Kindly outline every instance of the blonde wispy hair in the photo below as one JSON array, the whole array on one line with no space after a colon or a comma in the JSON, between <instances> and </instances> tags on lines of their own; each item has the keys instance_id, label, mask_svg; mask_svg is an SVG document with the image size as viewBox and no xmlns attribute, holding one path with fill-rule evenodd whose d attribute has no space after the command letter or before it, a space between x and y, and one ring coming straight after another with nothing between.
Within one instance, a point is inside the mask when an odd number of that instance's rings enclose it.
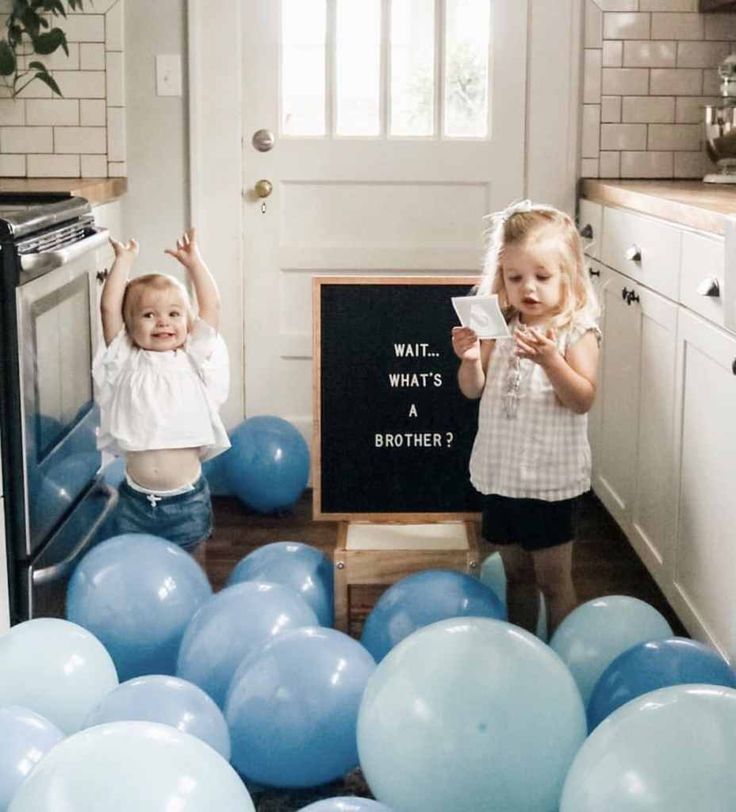
<instances>
[{"instance_id":1,"label":"blonde wispy hair","mask_svg":"<svg viewBox=\"0 0 736 812\"><path fill-rule=\"evenodd\" d=\"M187 314L187 320L188 330L192 329L195 317L192 302L187 289L181 281L174 277L167 274L151 273L135 277L127 283L122 302L122 315L126 328L130 333L133 318L134 310L138 303L142 294L147 290L174 290L181 295Z\"/></svg>"},{"instance_id":2,"label":"blonde wispy hair","mask_svg":"<svg viewBox=\"0 0 736 812\"><path fill-rule=\"evenodd\" d=\"M498 294L499 304L508 322L517 312L509 303L502 272L504 248L512 245L516 246L532 242L539 238L557 234L556 251L562 278L560 307L551 320L553 328L560 329L569 327L575 319L582 316L595 321L601 313L586 265L582 240L574 222L569 215L553 207L524 200L485 218L488 224L485 234L486 248L484 258L483 275L476 291L477 295Z\"/></svg>"}]
</instances>

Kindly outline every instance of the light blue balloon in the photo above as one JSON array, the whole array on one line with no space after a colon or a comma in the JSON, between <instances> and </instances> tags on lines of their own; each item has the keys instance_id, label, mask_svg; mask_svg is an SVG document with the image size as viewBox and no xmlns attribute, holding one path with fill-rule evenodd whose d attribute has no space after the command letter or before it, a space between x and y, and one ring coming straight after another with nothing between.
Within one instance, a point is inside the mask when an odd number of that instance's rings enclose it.
<instances>
[{"instance_id":1,"label":"light blue balloon","mask_svg":"<svg viewBox=\"0 0 736 812\"><path fill-rule=\"evenodd\" d=\"M244 660L235 673L227 695L225 714L232 738L232 764L249 780L276 787L308 787L324 784L341 776L358 765L356 730L359 705L367 682L375 667L375 661L360 644L342 632L321 627L296 629L279 635L270 643Z\"/></svg>"},{"instance_id":2,"label":"light blue balloon","mask_svg":"<svg viewBox=\"0 0 736 812\"><path fill-rule=\"evenodd\" d=\"M296 592L282 585L263 582L249 581L228 587L210 598L196 613L187 627L181 643L176 669L177 676L194 683L207 692L220 707L224 706L226 693L237 667L244 658L272 638L291 629L319 625L315 613Z\"/></svg>"},{"instance_id":3,"label":"light blue balloon","mask_svg":"<svg viewBox=\"0 0 736 812\"><path fill-rule=\"evenodd\" d=\"M485 617L501 620L506 620L506 609L494 592L474 577L453 570L426 570L409 575L392 585L383 593L366 619L361 638L362 643L379 663L396 644L418 629L438 621L456 617L470 616Z\"/></svg>"},{"instance_id":4,"label":"light blue balloon","mask_svg":"<svg viewBox=\"0 0 736 812\"><path fill-rule=\"evenodd\" d=\"M331 627L334 622L334 584L333 563L321 551L309 545L294 541L284 541L268 544L258 548L240 560L227 580L227 586L246 581L256 580L278 583L293 589L303 598L316 614L320 625Z\"/></svg>"},{"instance_id":5,"label":"light blue balloon","mask_svg":"<svg viewBox=\"0 0 736 812\"><path fill-rule=\"evenodd\" d=\"M107 464L101 471L104 482L117 490L125 478L125 459L119 456Z\"/></svg>"},{"instance_id":6,"label":"light blue balloon","mask_svg":"<svg viewBox=\"0 0 736 812\"><path fill-rule=\"evenodd\" d=\"M576 608L560 624L550 642L550 646L561 658L572 672L586 707L596 683L609 664L620 654L637 643L671 637L672 629L664 618L655 608L641 600L629 596L614 595L591 600Z\"/></svg>"},{"instance_id":7,"label":"light blue balloon","mask_svg":"<svg viewBox=\"0 0 736 812\"><path fill-rule=\"evenodd\" d=\"M191 556L176 545L161 538L144 534L122 534L100 543L87 553L76 568L68 585L66 611L68 619L88 629L100 639L112 656L122 681L144 674L174 674L179 647L185 628L197 610L213 593L204 571Z\"/></svg>"},{"instance_id":8,"label":"light blue balloon","mask_svg":"<svg viewBox=\"0 0 736 812\"><path fill-rule=\"evenodd\" d=\"M309 449L304 439L296 428L286 420L275 416L255 416L247 419L234 429L230 436L232 446L227 453L224 462L227 477L234 494L245 504L258 512L270 513L292 507L300 497L308 481L310 461Z\"/></svg>"},{"instance_id":9,"label":"light blue balloon","mask_svg":"<svg viewBox=\"0 0 736 812\"><path fill-rule=\"evenodd\" d=\"M87 630L76 624L58 618L40 618L19 623L0 637L0 705L16 705L27 708L43 716L67 735L81 728L88 713L103 697L119 684L114 663L102 643Z\"/></svg>"},{"instance_id":10,"label":"light blue balloon","mask_svg":"<svg viewBox=\"0 0 736 812\"><path fill-rule=\"evenodd\" d=\"M358 742L361 768L376 799L402 812L440 812L489 809L535 812L556 810L565 776L586 734L585 713L574 679L557 656L532 634L504 621L469 617L442 621L419 630L399 643L377 667L366 688L359 713Z\"/></svg>"},{"instance_id":11,"label":"light blue balloon","mask_svg":"<svg viewBox=\"0 0 736 812\"><path fill-rule=\"evenodd\" d=\"M374 800L351 796L345 796L331 798L316 802L302 808L297 812L393 812L390 808Z\"/></svg>"},{"instance_id":12,"label":"light blue balloon","mask_svg":"<svg viewBox=\"0 0 736 812\"><path fill-rule=\"evenodd\" d=\"M206 477L210 491L212 496L228 496L232 495L233 491L228 479L225 463L229 450L202 463L202 473Z\"/></svg>"},{"instance_id":13,"label":"light blue balloon","mask_svg":"<svg viewBox=\"0 0 736 812\"><path fill-rule=\"evenodd\" d=\"M20 786L48 751L64 738L64 734L50 721L29 709L17 706L0 706L0 812L6 812L8 805Z\"/></svg>"},{"instance_id":14,"label":"light blue balloon","mask_svg":"<svg viewBox=\"0 0 736 812\"><path fill-rule=\"evenodd\" d=\"M614 659L605 670L594 687L587 708L588 724L591 731L616 709L643 694L669 686L693 683L710 684L736 688L736 674L720 654L713 649L690 639L676 637L637 644Z\"/></svg>"},{"instance_id":15,"label":"light blue balloon","mask_svg":"<svg viewBox=\"0 0 736 812\"><path fill-rule=\"evenodd\" d=\"M230 737L223 714L210 697L198 687L191 683L176 677L161 675L150 675L135 678L123 683L104 698L89 715L85 721L85 728L105 723L120 721L149 721L168 725L203 740L229 761L230 755Z\"/></svg>"},{"instance_id":16,"label":"light blue balloon","mask_svg":"<svg viewBox=\"0 0 736 812\"><path fill-rule=\"evenodd\" d=\"M241 779L224 758L199 739L167 726L149 722L131 721L106 724L84 730L66 739L51 750L20 788L11 804L9 812L107 812L163 812L168 809L182 812L256 812L251 798Z\"/></svg>"},{"instance_id":17,"label":"light blue balloon","mask_svg":"<svg viewBox=\"0 0 736 812\"><path fill-rule=\"evenodd\" d=\"M736 771L732 760L736 749L736 690L724 687L697 685L682 685L661 689L644 695L619 708L593 731L577 755L566 779L560 808L561 812L642 812L664 810L668 812L723 812L736 809Z\"/></svg>"},{"instance_id":18,"label":"light blue balloon","mask_svg":"<svg viewBox=\"0 0 736 812\"><path fill-rule=\"evenodd\" d=\"M481 567L480 581L493 590L507 608L507 581L503 561L499 553L495 552L484 560ZM548 636L546 601L541 590L538 594L538 614L535 635L546 643Z\"/></svg>"}]
</instances>

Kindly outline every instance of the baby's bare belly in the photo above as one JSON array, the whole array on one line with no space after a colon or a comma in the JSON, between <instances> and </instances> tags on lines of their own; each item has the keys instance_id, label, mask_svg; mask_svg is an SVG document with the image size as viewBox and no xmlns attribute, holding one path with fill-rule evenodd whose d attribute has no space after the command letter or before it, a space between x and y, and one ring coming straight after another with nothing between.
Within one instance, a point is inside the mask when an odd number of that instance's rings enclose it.
<instances>
[{"instance_id":1,"label":"baby's bare belly","mask_svg":"<svg viewBox=\"0 0 736 812\"><path fill-rule=\"evenodd\" d=\"M200 476L201 467L198 448L183 448L181 449L160 449L147 451L127 452L126 457L126 472L137 485L152 490L171 490L193 482Z\"/></svg>"}]
</instances>

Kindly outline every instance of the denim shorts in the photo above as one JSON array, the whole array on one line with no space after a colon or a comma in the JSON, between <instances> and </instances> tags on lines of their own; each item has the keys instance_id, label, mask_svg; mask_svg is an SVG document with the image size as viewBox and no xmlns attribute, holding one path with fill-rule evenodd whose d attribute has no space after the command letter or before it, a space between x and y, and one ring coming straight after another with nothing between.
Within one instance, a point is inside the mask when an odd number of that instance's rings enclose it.
<instances>
[{"instance_id":1,"label":"denim shorts","mask_svg":"<svg viewBox=\"0 0 736 812\"><path fill-rule=\"evenodd\" d=\"M105 529L107 537L127 533L146 533L164 538L190 552L200 543L211 535L213 518L209 486L205 477L201 475L189 491L169 496L159 496L135 490L124 480L120 483L118 504Z\"/></svg>"}]
</instances>

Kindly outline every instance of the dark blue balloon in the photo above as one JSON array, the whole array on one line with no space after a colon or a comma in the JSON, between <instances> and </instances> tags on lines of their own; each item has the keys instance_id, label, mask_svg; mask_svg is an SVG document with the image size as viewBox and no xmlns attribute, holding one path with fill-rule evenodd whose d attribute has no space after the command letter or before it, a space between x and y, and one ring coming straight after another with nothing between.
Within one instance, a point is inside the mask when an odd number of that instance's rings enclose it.
<instances>
[{"instance_id":1,"label":"dark blue balloon","mask_svg":"<svg viewBox=\"0 0 736 812\"><path fill-rule=\"evenodd\" d=\"M243 503L259 512L268 513L292 507L301 495L308 481L310 462L308 446L298 430L286 420L273 416L256 416L248 419L235 428L230 437L233 446L225 455L223 465L232 491Z\"/></svg>"},{"instance_id":2,"label":"dark blue balloon","mask_svg":"<svg viewBox=\"0 0 736 812\"><path fill-rule=\"evenodd\" d=\"M338 778L358 765L357 736L356 730L360 703L369 678L375 670L375 661L357 641L338 631L321 627L287 630L243 660L232 678L225 705L225 716L231 733L233 766L249 780L271 786L286 788L316 786Z\"/></svg>"},{"instance_id":3,"label":"dark blue balloon","mask_svg":"<svg viewBox=\"0 0 736 812\"><path fill-rule=\"evenodd\" d=\"M709 684L736 688L736 674L724 659L714 650L698 642L684 638L675 637L666 639L640 643L628 649L611 662L597 682L590 697L587 710L589 731L591 731L615 710L624 704L646 693L662 688L685 684Z\"/></svg>"},{"instance_id":4,"label":"dark blue balloon","mask_svg":"<svg viewBox=\"0 0 736 812\"><path fill-rule=\"evenodd\" d=\"M477 579L461 572L446 570L428 570L409 575L391 586L379 599L366 620L360 640L378 663L399 642L417 629L435 622L455 617L476 616L506 621L506 609L503 603L492 590Z\"/></svg>"},{"instance_id":5,"label":"dark blue balloon","mask_svg":"<svg viewBox=\"0 0 736 812\"><path fill-rule=\"evenodd\" d=\"M212 496L229 496L233 494L227 475L225 463L229 450L217 456L202 463L202 473L206 477Z\"/></svg>"}]
</instances>

